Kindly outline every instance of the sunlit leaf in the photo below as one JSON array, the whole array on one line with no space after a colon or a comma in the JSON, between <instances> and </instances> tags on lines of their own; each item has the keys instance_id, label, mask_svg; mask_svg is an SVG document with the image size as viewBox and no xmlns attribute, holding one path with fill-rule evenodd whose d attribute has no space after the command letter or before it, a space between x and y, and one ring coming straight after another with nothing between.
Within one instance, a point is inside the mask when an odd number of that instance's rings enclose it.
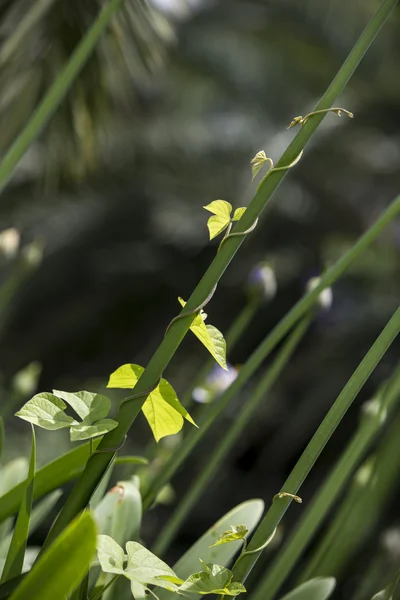
<instances>
[{"instance_id":1,"label":"sunlit leaf","mask_svg":"<svg viewBox=\"0 0 400 600\"><path fill-rule=\"evenodd\" d=\"M252 166L252 180L255 178L261 169L267 162L270 163L271 169L273 166L273 164L271 159L267 157L264 151L261 151L257 152L253 159L250 161Z\"/></svg>"},{"instance_id":2,"label":"sunlit leaf","mask_svg":"<svg viewBox=\"0 0 400 600\"><path fill-rule=\"evenodd\" d=\"M203 563L205 570L192 575L180 586L180 592L193 593L203 595L212 594L236 596L236 595L246 591L245 587L240 583L236 582L232 582L232 572L228 569L219 565Z\"/></svg>"},{"instance_id":3,"label":"sunlit leaf","mask_svg":"<svg viewBox=\"0 0 400 600\"><path fill-rule=\"evenodd\" d=\"M243 215L246 210L246 207L240 207L235 210L234 213L232 220L234 221L238 221Z\"/></svg>"},{"instance_id":4,"label":"sunlit leaf","mask_svg":"<svg viewBox=\"0 0 400 600\"><path fill-rule=\"evenodd\" d=\"M228 220L229 222L232 209L232 205L228 202L224 200L216 200L203 207L205 209L215 215L219 216Z\"/></svg>"},{"instance_id":5,"label":"sunlit leaf","mask_svg":"<svg viewBox=\"0 0 400 600\"><path fill-rule=\"evenodd\" d=\"M82 419L87 418L90 414L92 417L92 422L105 418L109 413L111 406L111 402L106 396L99 394L86 391L81 391L73 393L56 390L53 390L53 394L60 398L69 404Z\"/></svg>"},{"instance_id":6,"label":"sunlit leaf","mask_svg":"<svg viewBox=\"0 0 400 600\"><path fill-rule=\"evenodd\" d=\"M86 418L82 422L72 426L70 432L71 441L80 441L99 436L103 435L110 431L114 429L118 426L118 422L112 419L103 419L92 424L90 422L90 418Z\"/></svg>"},{"instance_id":7,"label":"sunlit leaf","mask_svg":"<svg viewBox=\"0 0 400 600\"><path fill-rule=\"evenodd\" d=\"M213 547L245 538L245 537L248 532L246 525L239 524L241 525L234 525L229 529L223 532L217 539L215 543L209 547Z\"/></svg>"},{"instance_id":8,"label":"sunlit leaf","mask_svg":"<svg viewBox=\"0 0 400 600\"><path fill-rule=\"evenodd\" d=\"M228 367L226 361L226 342L222 333L215 327L211 325L206 325L201 315L197 315L191 324L190 329L207 349L216 361L223 369L228 370ZM182 298L178 298L181 305L185 306L186 302Z\"/></svg>"},{"instance_id":9,"label":"sunlit leaf","mask_svg":"<svg viewBox=\"0 0 400 600\"><path fill-rule=\"evenodd\" d=\"M57 430L63 428L68 428L72 425L77 423L74 419L65 413L66 405L63 401L51 393L44 392L36 395L23 406L15 415L31 423L47 430Z\"/></svg>"},{"instance_id":10,"label":"sunlit leaf","mask_svg":"<svg viewBox=\"0 0 400 600\"><path fill-rule=\"evenodd\" d=\"M230 220L220 216L215 215L210 217L207 222L207 226L209 230L210 240L214 239L216 237L226 229L230 222Z\"/></svg>"},{"instance_id":11,"label":"sunlit leaf","mask_svg":"<svg viewBox=\"0 0 400 600\"><path fill-rule=\"evenodd\" d=\"M111 374L107 386L109 388L130 389L134 387L142 374L144 372L144 368L139 365L133 364L124 364Z\"/></svg>"}]
</instances>

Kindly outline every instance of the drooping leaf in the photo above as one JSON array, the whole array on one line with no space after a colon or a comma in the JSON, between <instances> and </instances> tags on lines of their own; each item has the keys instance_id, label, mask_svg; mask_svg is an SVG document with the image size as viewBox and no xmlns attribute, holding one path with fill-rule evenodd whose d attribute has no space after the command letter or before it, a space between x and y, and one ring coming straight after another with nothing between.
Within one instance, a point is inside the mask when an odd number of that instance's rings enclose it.
<instances>
[{"instance_id":1,"label":"drooping leaf","mask_svg":"<svg viewBox=\"0 0 400 600\"><path fill-rule=\"evenodd\" d=\"M60 535L35 563L12 594L9 600L47 600L64 599L78 586L88 571L91 562L96 548L96 529L94 521L90 513L86 512L74 520Z\"/></svg>"},{"instance_id":2,"label":"drooping leaf","mask_svg":"<svg viewBox=\"0 0 400 600\"><path fill-rule=\"evenodd\" d=\"M142 407L142 410L151 428L157 442L163 437L177 433L183 428L183 418L195 425L193 420L185 408L181 405L174 389L165 379L162 379L156 389L150 393ZM107 387L130 388L134 387L144 370L142 366L126 364L119 367L110 377Z\"/></svg>"},{"instance_id":3,"label":"drooping leaf","mask_svg":"<svg viewBox=\"0 0 400 600\"><path fill-rule=\"evenodd\" d=\"M43 392L36 395L23 406L16 414L18 417L47 430L57 430L63 428L68 428L77 423L74 419L65 413L66 405L60 398L50 393Z\"/></svg>"},{"instance_id":4,"label":"drooping leaf","mask_svg":"<svg viewBox=\"0 0 400 600\"><path fill-rule=\"evenodd\" d=\"M336 580L332 577L319 577L312 579L299 586L280 599L281 600L327 600L332 594L336 585Z\"/></svg>"},{"instance_id":5,"label":"drooping leaf","mask_svg":"<svg viewBox=\"0 0 400 600\"><path fill-rule=\"evenodd\" d=\"M245 587L241 584L237 582L232 582L232 572L228 569L219 565L202 563L205 570L192 575L180 586L180 592L191 593L203 595L210 594L214 594L235 596L246 591Z\"/></svg>"},{"instance_id":6,"label":"drooping leaf","mask_svg":"<svg viewBox=\"0 0 400 600\"><path fill-rule=\"evenodd\" d=\"M207 349L216 361L223 369L228 370L228 367L226 361L226 342L222 333L217 328L210 324L206 325L201 314L198 314L194 319L190 327L190 329ZM178 300L183 307L187 303L181 298L179 296Z\"/></svg>"},{"instance_id":7,"label":"drooping leaf","mask_svg":"<svg viewBox=\"0 0 400 600\"><path fill-rule=\"evenodd\" d=\"M273 164L271 159L267 157L264 151L259 151L250 162L252 166L252 181L255 178L263 166L268 162L269 162L272 169L273 165Z\"/></svg>"},{"instance_id":8,"label":"drooping leaf","mask_svg":"<svg viewBox=\"0 0 400 600\"><path fill-rule=\"evenodd\" d=\"M34 429L32 425L32 436L31 455L29 469L25 487L25 491L16 522L11 540L2 574L0 583L4 582L20 575L22 571L27 543L33 499L34 482L36 465L36 445Z\"/></svg>"},{"instance_id":9,"label":"drooping leaf","mask_svg":"<svg viewBox=\"0 0 400 600\"><path fill-rule=\"evenodd\" d=\"M246 525L239 525L231 526L231 528L223 532L217 539L210 547L214 547L223 544L238 540L243 540L248 532Z\"/></svg>"},{"instance_id":10,"label":"drooping leaf","mask_svg":"<svg viewBox=\"0 0 400 600\"><path fill-rule=\"evenodd\" d=\"M209 218L207 222L207 226L209 231L210 241L216 237L226 229L230 223L230 219L227 219L218 215L214 215Z\"/></svg>"},{"instance_id":11,"label":"drooping leaf","mask_svg":"<svg viewBox=\"0 0 400 600\"><path fill-rule=\"evenodd\" d=\"M234 221L238 221L243 215L246 210L246 207L240 207L235 210L234 213L232 220Z\"/></svg>"}]
</instances>

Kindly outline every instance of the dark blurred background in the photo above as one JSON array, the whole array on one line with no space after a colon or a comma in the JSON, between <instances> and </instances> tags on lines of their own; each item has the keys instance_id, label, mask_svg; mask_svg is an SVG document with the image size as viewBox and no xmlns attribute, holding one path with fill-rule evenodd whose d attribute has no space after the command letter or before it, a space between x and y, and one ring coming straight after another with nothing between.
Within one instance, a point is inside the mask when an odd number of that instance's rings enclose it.
<instances>
[{"instance_id":1,"label":"dark blurred background","mask_svg":"<svg viewBox=\"0 0 400 600\"><path fill-rule=\"evenodd\" d=\"M1 258L0 376L2 405L22 402L38 389L104 389L109 374L122 363L134 362L145 366L163 336L167 323L178 311L177 295L187 298L215 254L218 244L209 242L203 205L221 197L236 206L249 204L258 183L251 183L250 159L263 148L275 161L296 133L285 129L294 116L308 113L325 90L379 2L375 0L155 0L148 6L127 0L60 109L20 165L0 202L0 228L17 228L31 268L20 267L21 255ZM346 250L400 191L400 10L396 11L373 45L337 104L355 113L354 120L329 114L309 145L301 161L278 189L255 232L248 238L224 276L207 310L210 322L225 332L246 301L245 285L252 266L266 259L274 266L278 287L276 296L262 307L229 357L230 364L242 365L256 346L303 293L308 278L319 274ZM326 412L398 304L400 223L391 225L363 258L334 286L332 309L318 318L280 380L183 529L169 556L175 558L218 517L240 501L256 496L271 500ZM100 0L46 2L40 19L10 54L0 50L0 151L6 150L101 7ZM377 368L310 475L301 494L306 502L332 465L358 421L360 403L370 397L396 364L400 343L395 343ZM255 384L255 377L188 461L173 484L177 496L182 493ZM180 394L186 389L207 354L192 336L188 335L165 374ZM30 5L27 0L0 1L0 38L4 43ZM7 458L19 456L30 444L24 423L7 418ZM39 459L42 463L69 446L66 435L45 433L39 436ZM141 455L150 438L146 422L139 418L128 441L132 450ZM145 531L150 540L172 507L160 507L149 516ZM383 518L396 523L398 496ZM289 529L301 509L294 505L285 522ZM343 591L353 587L349 577Z\"/></svg>"}]
</instances>

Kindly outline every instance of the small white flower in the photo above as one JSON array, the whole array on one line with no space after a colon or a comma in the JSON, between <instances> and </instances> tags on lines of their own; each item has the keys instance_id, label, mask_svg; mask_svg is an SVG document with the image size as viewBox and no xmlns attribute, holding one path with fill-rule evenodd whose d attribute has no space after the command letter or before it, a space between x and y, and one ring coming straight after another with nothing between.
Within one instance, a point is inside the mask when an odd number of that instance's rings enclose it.
<instances>
[{"instance_id":1,"label":"small white flower","mask_svg":"<svg viewBox=\"0 0 400 600\"><path fill-rule=\"evenodd\" d=\"M333 295L331 287L326 287L319 295L318 300L318 304L322 309L327 310L331 308L333 300ZM320 277L314 277L309 280L307 284L307 292L311 292L317 287L320 282Z\"/></svg>"},{"instance_id":2,"label":"small white flower","mask_svg":"<svg viewBox=\"0 0 400 600\"><path fill-rule=\"evenodd\" d=\"M248 288L251 293L259 293L263 300L268 301L273 299L277 291L277 283L275 273L271 265L266 261L255 266L250 272L248 280Z\"/></svg>"},{"instance_id":3,"label":"small white flower","mask_svg":"<svg viewBox=\"0 0 400 600\"><path fill-rule=\"evenodd\" d=\"M20 235L19 231L15 228L10 228L0 232L0 254L3 254L7 259L11 259L15 257L18 251L20 243Z\"/></svg>"}]
</instances>

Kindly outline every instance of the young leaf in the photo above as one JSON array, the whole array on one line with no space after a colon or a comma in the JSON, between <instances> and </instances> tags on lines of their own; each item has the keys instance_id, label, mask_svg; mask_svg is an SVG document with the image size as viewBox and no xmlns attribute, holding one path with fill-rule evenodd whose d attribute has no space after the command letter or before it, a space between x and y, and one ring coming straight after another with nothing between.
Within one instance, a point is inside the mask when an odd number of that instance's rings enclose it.
<instances>
[{"instance_id":1,"label":"young leaf","mask_svg":"<svg viewBox=\"0 0 400 600\"><path fill-rule=\"evenodd\" d=\"M250 162L252 165L252 181L256 177L259 172L266 162L270 163L271 168L273 168L273 163L271 159L267 157L264 151L259 151Z\"/></svg>"},{"instance_id":2,"label":"young leaf","mask_svg":"<svg viewBox=\"0 0 400 600\"><path fill-rule=\"evenodd\" d=\"M230 224L231 220L232 205L228 202L223 200L216 200L207 205L203 207L215 216L210 217L207 223L210 235L210 240L214 239L217 236Z\"/></svg>"},{"instance_id":3,"label":"young leaf","mask_svg":"<svg viewBox=\"0 0 400 600\"><path fill-rule=\"evenodd\" d=\"M63 428L68 428L77 423L73 418L65 414L66 404L60 399L54 395L46 392L43 392L36 395L23 406L16 414L18 417L47 430L57 430Z\"/></svg>"},{"instance_id":4,"label":"young leaf","mask_svg":"<svg viewBox=\"0 0 400 600\"><path fill-rule=\"evenodd\" d=\"M22 571L29 532L30 518L32 507L34 482L36 463L36 447L34 427L32 425L32 440L31 455L28 475L25 487L25 493L20 508L2 574L0 583L4 582L20 575Z\"/></svg>"},{"instance_id":5,"label":"young leaf","mask_svg":"<svg viewBox=\"0 0 400 600\"><path fill-rule=\"evenodd\" d=\"M142 407L142 410L151 428L157 442L163 437L177 433L183 428L183 417L195 426L194 421L184 407L180 403L175 391L171 385L164 379L162 379L156 389L150 393ZM111 374L107 387L120 388L133 388L137 382L144 370L142 366L125 364L118 368L115 372Z\"/></svg>"},{"instance_id":6,"label":"young leaf","mask_svg":"<svg viewBox=\"0 0 400 600\"><path fill-rule=\"evenodd\" d=\"M235 210L234 213L232 220L233 221L239 221L240 219L243 215L246 210L246 207L240 207Z\"/></svg>"},{"instance_id":7,"label":"young leaf","mask_svg":"<svg viewBox=\"0 0 400 600\"><path fill-rule=\"evenodd\" d=\"M231 526L231 528L223 532L217 539L214 544L210 546L211 548L219 545L235 541L244 539L248 531L246 525L237 525L235 526Z\"/></svg>"},{"instance_id":8,"label":"young leaf","mask_svg":"<svg viewBox=\"0 0 400 600\"><path fill-rule=\"evenodd\" d=\"M236 582L232 582L232 572L228 569L219 565L203 563L205 570L192 575L183 583L179 589L180 592L185 592L203 595L210 594L214 594L235 596L243 592L246 592L246 588L240 583Z\"/></svg>"},{"instance_id":9,"label":"young leaf","mask_svg":"<svg viewBox=\"0 0 400 600\"><path fill-rule=\"evenodd\" d=\"M317 577L319 578L312 579L294 589L282 598L280 600L327 600L332 594L336 585L336 580L332 577Z\"/></svg>"},{"instance_id":10,"label":"young leaf","mask_svg":"<svg viewBox=\"0 0 400 600\"><path fill-rule=\"evenodd\" d=\"M89 568L96 546L96 533L95 524L89 512L87 512L77 518L68 526L48 549L44 552L11 595L9 600L47 600L64 599L79 585Z\"/></svg>"},{"instance_id":11,"label":"young leaf","mask_svg":"<svg viewBox=\"0 0 400 600\"><path fill-rule=\"evenodd\" d=\"M214 326L205 324L203 316L200 314L194 318L190 329L207 349L216 361L223 369L228 370L228 367L226 361L226 342L222 333ZM179 296L178 300L183 307L187 303L181 298Z\"/></svg>"}]
</instances>

